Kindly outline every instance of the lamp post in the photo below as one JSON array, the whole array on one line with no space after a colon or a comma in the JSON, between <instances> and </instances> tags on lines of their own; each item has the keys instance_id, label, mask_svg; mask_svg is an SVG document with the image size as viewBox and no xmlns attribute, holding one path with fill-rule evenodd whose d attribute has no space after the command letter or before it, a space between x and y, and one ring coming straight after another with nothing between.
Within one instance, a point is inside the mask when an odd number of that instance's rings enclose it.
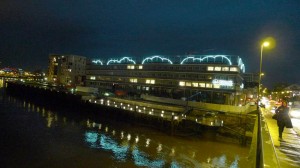
<instances>
[{"instance_id":1,"label":"lamp post","mask_svg":"<svg viewBox=\"0 0 300 168\"><path fill-rule=\"evenodd\" d=\"M257 148L256 163L256 167L262 167L263 161L262 147L262 143L261 130L262 130L261 125L261 114L259 108L260 94L260 90L261 78L262 60L263 48L269 46L269 42L266 41L262 43L261 47L260 64L259 79L258 92L257 105L258 119L258 123L257 140Z\"/></svg>"},{"instance_id":2,"label":"lamp post","mask_svg":"<svg viewBox=\"0 0 300 168\"><path fill-rule=\"evenodd\" d=\"M270 43L266 41L262 43L261 47L260 62L259 78L258 91L258 104L260 100L260 90L261 80L262 72L261 74L262 66L262 61L263 49L264 47L268 47L270 44Z\"/></svg>"}]
</instances>

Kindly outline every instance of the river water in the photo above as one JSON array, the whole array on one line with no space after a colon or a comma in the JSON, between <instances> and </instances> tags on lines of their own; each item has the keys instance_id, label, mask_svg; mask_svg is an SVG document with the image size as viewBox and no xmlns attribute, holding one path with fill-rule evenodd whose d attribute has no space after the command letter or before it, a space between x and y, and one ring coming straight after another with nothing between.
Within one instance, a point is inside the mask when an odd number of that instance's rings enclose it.
<instances>
[{"instance_id":1,"label":"river water","mask_svg":"<svg viewBox=\"0 0 300 168\"><path fill-rule=\"evenodd\" d=\"M166 133L153 129L135 125L102 119L92 118L87 115L82 115L85 111L77 112L61 108L49 108L37 105L30 102L5 95L2 89L0 93L0 138L1 148L0 152L1 160L0 167L118 167L170 167L174 168L181 167L223 167L240 168L251 167L247 159L249 152L249 147L244 147L238 144L222 142L205 136L187 136L183 137L171 136Z\"/></svg>"}]
</instances>

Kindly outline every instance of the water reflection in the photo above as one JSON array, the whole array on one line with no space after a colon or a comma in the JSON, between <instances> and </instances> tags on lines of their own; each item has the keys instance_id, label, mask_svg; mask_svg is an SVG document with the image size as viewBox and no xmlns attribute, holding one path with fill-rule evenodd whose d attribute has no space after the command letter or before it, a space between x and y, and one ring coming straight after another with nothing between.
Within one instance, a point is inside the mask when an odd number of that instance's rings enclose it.
<instances>
[{"instance_id":1,"label":"water reflection","mask_svg":"<svg viewBox=\"0 0 300 168\"><path fill-rule=\"evenodd\" d=\"M126 162L132 159L136 166L149 167L213 167L222 167L239 168L239 158L237 154L234 158L234 160L230 161L225 154L218 156L210 157L208 156L206 162L200 162L196 156L197 151L201 155L206 155L199 150L192 151L190 155L183 150L177 153L176 151L176 147L164 147L163 143L157 142L151 142L151 139L144 136L135 135L132 139L132 133L129 132L125 134L124 131L120 131L120 136L114 136L117 134L114 128L110 133L109 131L109 127L105 126L104 130L102 130L102 124L98 124L93 122L93 128L99 128L97 129L91 129L86 131L85 136L85 140L90 147L95 149L106 150L112 152L114 158L119 162ZM87 127L90 128L91 126L89 120L87 120ZM153 153L153 148L157 150ZM149 150L150 145L153 147Z\"/></svg>"},{"instance_id":2,"label":"water reflection","mask_svg":"<svg viewBox=\"0 0 300 168\"><path fill-rule=\"evenodd\" d=\"M81 117L75 121L74 118L67 115L62 115L62 111L58 112L49 110L44 107L25 101L19 102L19 106L29 112L28 115L36 113L35 114L43 119L45 128L52 131L63 130L62 125L67 127L67 125L78 126L84 131L82 134L71 134L76 138L80 137L80 140L84 142L85 148L103 151L112 156L117 165L132 163L137 167L170 167L174 168L181 167L229 167L233 168L244 167L251 167L251 165L247 165L247 160L245 160L248 149L241 149L241 147L211 142L202 141L198 139L194 139L170 137L163 134L160 134L155 131L142 128L134 128L117 124L109 124L105 122L93 121L95 119L85 119ZM11 102L18 102L15 98L10 98ZM75 132L72 127L68 132ZM59 136L63 136L65 135L60 133Z\"/></svg>"}]
</instances>

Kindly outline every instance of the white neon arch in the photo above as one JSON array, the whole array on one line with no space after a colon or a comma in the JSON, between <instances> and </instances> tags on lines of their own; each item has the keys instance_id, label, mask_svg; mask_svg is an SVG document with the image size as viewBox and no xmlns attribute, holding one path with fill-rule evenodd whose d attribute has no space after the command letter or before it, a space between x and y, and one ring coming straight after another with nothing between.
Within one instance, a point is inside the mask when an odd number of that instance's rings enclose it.
<instances>
[{"instance_id":1,"label":"white neon arch","mask_svg":"<svg viewBox=\"0 0 300 168\"><path fill-rule=\"evenodd\" d=\"M157 58L161 60L163 61L161 62L166 61L170 63L170 64L174 64L173 63L170 59L158 56L153 56L145 58L142 62L143 65L145 62L151 60L149 61L153 61L153 59Z\"/></svg>"},{"instance_id":2,"label":"white neon arch","mask_svg":"<svg viewBox=\"0 0 300 168\"><path fill-rule=\"evenodd\" d=\"M92 60L92 62L96 64L101 63L99 64L103 65L103 62L100 60Z\"/></svg>"},{"instance_id":3,"label":"white neon arch","mask_svg":"<svg viewBox=\"0 0 300 168\"><path fill-rule=\"evenodd\" d=\"M118 60L112 59L107 62L107 66L108 65L111 63L121 63L127 60L127 61L132 63L135 64L136 64L136 62L130 58L128 57L123 57L122 59Z\"/></svg>"},{"instance_id":4,"label":"white neon arch","mask_svg":"<svg viewBox=\"0 0 300 168\"><path fill-rule=\"evenodd\" d=\"M228 65L232 65L232 63L230 59L225 55L206 55L208 56L197 58L196 59L193 55L191 58L191 56L186 58L182 60L180 64L185 64L183 63L190 59L192 59L192 61L198 61L203 62L206 58L207 62L209 58L211 58L215 60L216 58L220 57L225 59L230 64Z\"/></svg>"},{"instance_id":5,"label":"white neon arch","mask_svg":"<svg viewBox=\"0 0 300 168\"><path fill-rule=\"evenodd\" d=\"M239 58L238 61L238 65L243 72L244 74L245 72L245 67L244 63L243 63L241 58Z\"/></svg>"}]
</instances>

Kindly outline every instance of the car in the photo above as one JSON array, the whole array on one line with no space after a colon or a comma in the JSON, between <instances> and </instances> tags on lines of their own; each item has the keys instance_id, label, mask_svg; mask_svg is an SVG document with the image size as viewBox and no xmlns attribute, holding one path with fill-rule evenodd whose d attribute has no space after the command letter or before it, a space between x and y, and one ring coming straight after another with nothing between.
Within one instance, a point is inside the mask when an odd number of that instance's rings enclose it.
<instances>
[{"instance_id":1,"label":"car","mask_svg":"<svg viewBox=\"0 0 300 168\"><path fill-rule=\"evenodd\" d=\"M300 118L300 106L295 106L297 107L291 107L289 111L291 117L294 118Z\"/></svg>"}]
</instances>

